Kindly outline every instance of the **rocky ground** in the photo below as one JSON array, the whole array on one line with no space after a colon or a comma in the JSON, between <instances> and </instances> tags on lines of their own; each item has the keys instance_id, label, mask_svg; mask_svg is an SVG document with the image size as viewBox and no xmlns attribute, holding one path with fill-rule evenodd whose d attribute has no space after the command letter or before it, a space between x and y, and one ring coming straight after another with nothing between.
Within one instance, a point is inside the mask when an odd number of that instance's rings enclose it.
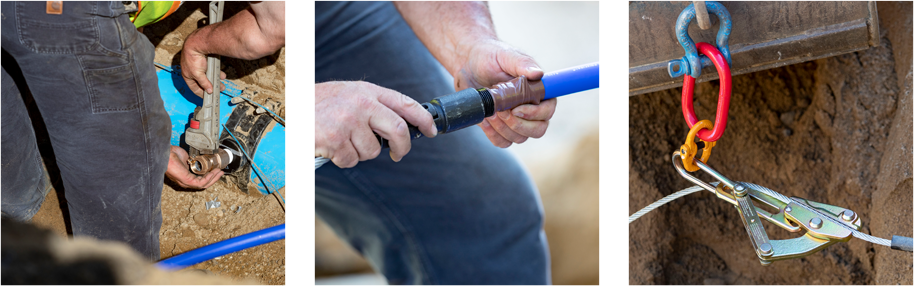
<instances>
[{"instance_id":1,"label":"rocky ground","mask_svg":"<svg viewBox=\"0 0 914 286\"><path fill-rule=\"evenodd\" d=\"M760 184L788 196L795 196L852 209L861 216L865 233L884 238L894 235L912 236L912 125L911 4L879 2L881 37L879 46L858 52L734 77L727 130L713 151L708 164L732 179ZM858 239L836 244L803 258L776 262L766 267L760 266L736 210L710 193L701 192L673 201L629 225L629 283L638 284L912 284L912 257L910 253L893 250ZM629 146L630 193L629 214L654 201L692 185L675 172L669 157L682 143L688 131L681 114L680 104L681 90L677 89L630 97ZM695 110L699 118L712 118L716 109L718 81L696 86ZM786 239L798 236L765 223L770 239ZM698 175L702 180L711 181L708 175Z\"/></svg>"}]
</instances>

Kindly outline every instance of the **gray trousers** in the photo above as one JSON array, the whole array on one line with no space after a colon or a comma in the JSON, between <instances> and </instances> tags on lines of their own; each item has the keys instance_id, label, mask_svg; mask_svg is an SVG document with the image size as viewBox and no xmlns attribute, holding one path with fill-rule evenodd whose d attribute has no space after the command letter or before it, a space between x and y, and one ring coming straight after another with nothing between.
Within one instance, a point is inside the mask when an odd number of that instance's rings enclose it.
<instances>
[{"instance_id":1,"label":"gray trousers","mask_svg":"<svg viewBox=\"0 0 914 286\"><path fill-rule=\"evenodd\" d=\"M375 269L392 284L545 284L550 282L548 247L543 229L543 210L536 188L526 171L510 153L491 144L479 128L471 127L457 132L414 140L411 151L397 164L384 152L376 159L363 162L351 169L340 169L330 162L316 171L316 212L335 232L366 257ZM453 81L420 41L390 2L316 2L316 75L318 83L333 80L363 80L404 93L421 103L454 92Z\"/></svg>"},{"instance_id":2,"label":"gray trousers","mask_svg":"<svg viewBox=\"0 0 914 286\"><path fill-rule=\"evenodd\" d=\"M34 133L19 90L30 90L45 123L60 172L68 205L73 234L125 242L150 259L159 260L159 231L162 221L160 206L161 194L169 153L170 121L160 97L153 63L154 48L147 38L135 30L127 15L131 6L118 2L63 2L63 14L46 14L46 2L2 2L2 50L15 58L28 86L17 86L4 68L2 75L2 199L2 214L23 221L29 220L37 211L48 189L37 148Z\"/></svg>"}]
</instances>

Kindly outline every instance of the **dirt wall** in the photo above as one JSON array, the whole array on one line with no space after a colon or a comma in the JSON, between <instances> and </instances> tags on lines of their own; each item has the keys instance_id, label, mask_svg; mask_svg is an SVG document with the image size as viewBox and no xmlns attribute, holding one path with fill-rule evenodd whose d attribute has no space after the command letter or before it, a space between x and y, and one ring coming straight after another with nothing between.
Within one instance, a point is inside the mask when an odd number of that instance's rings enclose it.
<instances>
[{"instance_id":1,"label":"dirt wall","mask_svg":"<svg viewBox=\"0 0 914 286\"><path fill-rule=\"evenodd\" d=\"M784 194L848 208L858 212L863 221L863 232L884 238L894 235L912 236L912 161L910 4L879 4L881 21L903 24L883 28L879 46L863 51L734 77L727 131L714 149L708 164L732 179L759 184ZM912 255L857 239L833 245L808 257L776 262L764 268L758 261L736 210L709 192L700 192L677 200L643 217L629 226L630 284L912 284ZM629 214L654 201L692 185L676 173L669 156L683 143L687 130L680 108L679 88L630 98L629 147L630 193ZM718 81L697 85L695 95L695 109L699 118L712 118L716 109ZM785 239L798 236L765 222L770 239ZM901 10L895 15L881 12L886 9ZM708 175L698 175L702 180L711 181Z\"/></svg>"}]
</instances>

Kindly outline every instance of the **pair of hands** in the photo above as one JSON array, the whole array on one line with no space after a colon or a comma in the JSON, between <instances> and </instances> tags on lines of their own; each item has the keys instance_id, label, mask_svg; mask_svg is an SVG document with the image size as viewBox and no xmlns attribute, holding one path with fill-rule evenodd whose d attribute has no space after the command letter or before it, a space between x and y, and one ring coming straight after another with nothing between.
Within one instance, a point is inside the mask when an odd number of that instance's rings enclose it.
<instances>
[{"instance_id":1,"label":"pair of hands","mask_svg":"<svg viewBox=\"0 0 914 286\"><path fill-rule=\"evenodd\" d=\"M223 170L215 169L211 171L204 176L199 176L190 172L187 162L189 155L185 150L178 146L171 146L168 165L166 172L166 176L182 188L191 189L204 189L208 188L217 182L224 174ZM181 69L182 75L186 83L192 92L202 97L204 90L208 93L212 93L214 86L206 77L206 55L196 50L186 48L182 51L181 62ZM220 72L220 79L226 79L226 73ZM224 90L224 86L218 82L219 91Z\"/></svg>"},{"instance_id":2,"label":"pair of hands","mask_svg":"<svg viewBox=\"0 0 914 286\"><path fill-rule=\"evenodd\" d=\"M391 158L398 162L409 152L411 145L406 122L418 127L426 137L435 137L437 132L431 115L416 101L398 92L362 81L348 82L329 82L316 84L316 156L328 158L341 168L354 167L358 162L375 158L380 154L381 149L374 132L389 140ZM498 40L485 40L478 43L469 51L462 67L454 74L456 90L486 87L524 75L531 80L538 80L543 76L543 72L531 57ZM525 104L510 110L499 112L478 124L494 146L505 148L515 143L522 143L531 138L539 138L544 135L556 106L556 99L549 99L537 105Z\"/></svg>"}]
</instances>

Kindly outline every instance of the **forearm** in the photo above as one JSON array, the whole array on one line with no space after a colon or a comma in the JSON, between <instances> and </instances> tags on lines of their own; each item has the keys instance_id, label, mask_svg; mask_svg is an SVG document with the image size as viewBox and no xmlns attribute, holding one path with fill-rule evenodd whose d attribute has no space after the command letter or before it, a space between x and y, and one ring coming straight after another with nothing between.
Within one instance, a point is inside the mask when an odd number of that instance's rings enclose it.
<instances>
[{"instance_id":1,"label":"forearm","mask_svg":"<svg viewBox=\"0 0 914 286\"><path fill-rule=\"evenodd\" d=\"M497 39L487 4L483 2L393 2L403 17L418 37L442 65L453 75L461 69L474 45L480 41Z\"/></svg>"},{"instance_id":2,"label":"forearm","mask_svg":"<svg viewBox=\"0 0 914 286\"><path fill-rule=\"evenodd\" d=\"M185 41L185 50L195 51L204 54L213 54L248 60L254 60L272 54L284 46L284 18L278 21L266 12L257 11L251 7L222 22L206 26L193 32Z\"/></svg>"}]
</instances>

